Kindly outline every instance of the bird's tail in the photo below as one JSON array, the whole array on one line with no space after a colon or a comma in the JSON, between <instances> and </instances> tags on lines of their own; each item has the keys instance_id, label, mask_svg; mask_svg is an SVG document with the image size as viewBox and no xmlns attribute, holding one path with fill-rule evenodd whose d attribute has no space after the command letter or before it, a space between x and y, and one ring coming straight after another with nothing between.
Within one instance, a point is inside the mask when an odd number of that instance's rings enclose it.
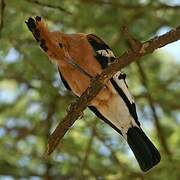
<instances>
[{"instance_id":1,"label":"bird's tail","mask_svg":"<svg viewBox=\"0 0 180 180\"><path fill-rule=\"evenodd\" d=\"M135 156L138 162L140 167L143 171L147 171L148 170L154 166L159 162L161 158L159 153L155 146L154 146L150 140L141 129L136 127L133 127L129 129L127 135L127 141Z\"/></svg>"}]
</instances>

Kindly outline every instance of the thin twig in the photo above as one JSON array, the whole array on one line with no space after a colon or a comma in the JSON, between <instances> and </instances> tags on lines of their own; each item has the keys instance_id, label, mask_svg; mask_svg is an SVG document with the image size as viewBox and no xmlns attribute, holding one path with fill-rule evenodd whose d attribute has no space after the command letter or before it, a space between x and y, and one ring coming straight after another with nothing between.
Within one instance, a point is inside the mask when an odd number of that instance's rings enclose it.
<instances>
[{"instance_id":1,"label":"thin twig","mask_svg":"<svg viewBox=\"0 0 180 180\"><path fill-rule=\"evenodd\" d=\"M93 1L86 0L82 0L82 2L87 3L95 3L101 5L110 5L114 7L115 8L117 8L127 10L145 10L147 9L152 11L153 10L178 10L180 9L180 5L176 5L172 6L167 4L160 3L156 5L147 4L147 5L138 4L136 5L127 4L123 3L110 1L102 0L91 0Z\"/></svg>"},{"instance_id":2,"label":"thin twig","mask_svg":"<svg viewBox=\"0 0 180 180\"><path fill-rule=\"evenodd\" d=\"M131 35L128 30L127 26L124 26L123 29L123 33L127 40L131 49L134 51L138 50L140 48L141 44L141 42L140 42L131 36Z\"/></svg>"},{"instance_id":3,"label":"thin twig","mask_svg":"<svg viewBox=\"0 0 180 180\"><path fill-rule=\"evenodd\" d=\"M136 62L139 72L141 81L143 85L146 89L147 92L146 93L147 96L146 97L147 100L151 109L154 120L155 125L157 132L158 138L159 136L160 143L165 153L169 156L171 156L171 153L166 141L162 127L158 116L156 110L154 103L153 97L152 96L150 92L149 91L148 80L145 72L144 71L142 66L140 62L138 61Z\"/></svg>"},{"instance_id":4,"label":"thin twig","mask_svg":"<svg viewBox=\"0 0 180 180\"><path fill-rule=\"evenodd\" d=\"M90 78L91 79L94 77L92 76L79 65L80 64L75 63L75 62L72 58L68 52L68 50L64 47L63 46L63 51L65 55L65 58L64 59L66 60L62 60L73 67L78 70L83 74Z\"/></svg>"},{"instance_id":5,"label":"thin twig","mask_svg":"<svg viewBox=\"0 0 180 180\"><path fill-rule=\"evenodd\" d=\"M25 0L28 2L33 3L40 6L45 7L52 8L53 9L57 9L66 13L67 14L72 15L72 13L64 8L58 5L46 4L48 3L41 2L37 0Z\"/></svg>"},{"instance_id":6,"label":"thin twig","mask_svg":"<svg viewBox=\"0 0 180 180\"><path fill-rule=\"evenodd\" d=\"M99 133L98 132L96 129L94 133L96 138L105 146L109 149L111 153L111 157L114 164L115 163L125 174L126 172L126 176L132 176L134 175L142 179L143 178L143 174L141 173L137 173L130 169L127 164L123 162L119 159L116 150L115 152L111 145L107 143L105 138L104 137L104 136Z\"/></svg>"},{"instance_id":7,"label":"thin twig","mask_svg":"<svg viewBox=\"0 0 180 180\"><path fill-rule=\"evenodd\" d=\"M86 169L87 163L88 163L88 159L90 154L93 142L93 140L95 136L96 122L92 122L94 123L91 129L91 135L87 144L87 146L83 160L82 159L81 170L81 171L83 175L83 170Z\"/></svg>"},{"instance_id":8,"label":"thin twig","mask_svg":"<svg viewBox=\"0 0 180 180\"><path fill-rule=\"evenodd\" d=\"M74 63L76 62L70 59L69 59L64 62L66 62L72 66L76 69L80 71L81 73L85 75L91 79L94 77L92 76L87 72L79 65L76 63Z\"/></svg>"},{"instance_id":9,"label":"thin twig","mask_svg":"<svg viewBox=\"0 0 180 180\"><path fill-rule=\"evenodd\" d=\"M99 180L99 176L97 172L88 164L86 164L86 168L96 180ZM78 178L79 180L83 180L87 178L85 177L80 175ZM76 156L80 163L82 161L81 157L77 154ZM81 168L81 167L80 166L80 168Z\"/></svg>"},{"instance_id":10,"label":"thin twig","mask_svg":"<svg viewBox=\"0 0 180 180\"><path fill-rule=\"evenodd\" d=\"M52 121L53 116L56 111L57 107L57 100L58 96L54 96L51 100L48 105L47 115L45 119L44 120L45 124L44 131L44 135L45 137L43 138L47 138L50 134L50 130L52 126L53 122ZM45 170L44 175L44 179L47 180L54 179L53 174L51 172L52 167L52 163L50 159L44 159Z\"/></svg>"},{"instance_id":11,"label":"thin twig","mask_svg":"<svg viewBox=\"0 0 180 180\"><path fill-rule=\"evenodd\" d=\"M125 163L121 162L117 156L115 151L113 150L112 146L111 146L108 144L106 142L103 136L99 134L97 130L95 130L94 133L96 137L99 141L103 143L104 147L105 146L110 150L112 159L113 159L114 164L115 162L120 168L121 166L121 169L126 171L127 172L128 171L128 167Z\"/></svg>"},{"instance_id":12,"label":"thin twig","mask_svg":"<svg viewBox=\"0 0 180 180\"><path fill-rule=\"evenodd\" d=\"M91 82L91 86L87 89L75 103L72 103L66 116L58 125L54 131L50 136L48 142L47 148L46 155L50 155L54 150L57 146L59 142L63 137L69 129L80 116L83 110L89 105L92 100L99 92L102 88L115 73L121 69L125 67L136 60L139 59L144 56L151 53L155 50L164 46L180 39L180 27L176 28L163 35L156 37L153 38L141 44L141 46L135 51L130 50L129 52L126 52L122 55L99 75L94 78Z\"/></svg>"},{"instance_id":13,"label":"thin twig","mask_svg":"<svg viewBox=\"0 0 180 180\"><path fill-rule=\"evenodd\" d=\"M1 0L0 5L0 39L1 37L1 33L4 26L4 14L5 8L6 4L5 6L5 1L3 0Z\"/></svg>"}]
</instances>

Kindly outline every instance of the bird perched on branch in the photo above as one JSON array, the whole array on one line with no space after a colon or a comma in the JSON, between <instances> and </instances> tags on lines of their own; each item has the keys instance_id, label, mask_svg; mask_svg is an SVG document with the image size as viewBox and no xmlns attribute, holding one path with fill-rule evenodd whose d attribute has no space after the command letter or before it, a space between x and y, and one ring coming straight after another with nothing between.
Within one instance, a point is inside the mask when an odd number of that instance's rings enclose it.
<instances>
[{"instance_id":1,"label":"bird perched on branch","mask_svg":"<svg viewBox=\"0 0 180 180\"><path fill-rule=\"evenodd\" d=\"M85 34L81 33L75 34L67 34L60 32L50 32L41 17L36 16L35 18L29 18L26 22L29 29L39 43L41 48L48 56L51 60L57 64L61 78L66 88L76 94L79 98L85 90L89 87L91 78L99 74L115 60L115 56L109 46L102 40L98 37L92 34ZM142 170L147 171L160 161L160 154L156 148L142 130L137 116L134 100L128 89L126 82L126 75L119 71L113 76L95 98L89 103L89 108L101 119L107 123L125 138L133 152Z\"/></svg>"}]
</instances>

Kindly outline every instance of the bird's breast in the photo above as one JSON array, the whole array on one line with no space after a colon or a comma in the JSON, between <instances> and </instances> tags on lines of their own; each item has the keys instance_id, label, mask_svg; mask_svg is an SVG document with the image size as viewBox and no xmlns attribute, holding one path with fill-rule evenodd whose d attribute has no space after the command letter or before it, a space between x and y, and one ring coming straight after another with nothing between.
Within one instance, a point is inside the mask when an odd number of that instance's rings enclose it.
<instances>
[{"instance_id":1,"label":"bird's breast","mask_svg":"<svg viewBox=\"0 0 180 180\"><path fill-rule=\"evenodd\" d=\"M90 86L90 78L80 72L76 69L73 68L69 66L60 66L60 70L62 74L62 75L70 87L74 94L80 97L85 90ZM96 106L105 106L107 103L112 97L114 93L112 90L114 88L110 87L112 86L110 82L108 82L98 94L91 102L91 105Z\"/></svg>"}]
</instances>

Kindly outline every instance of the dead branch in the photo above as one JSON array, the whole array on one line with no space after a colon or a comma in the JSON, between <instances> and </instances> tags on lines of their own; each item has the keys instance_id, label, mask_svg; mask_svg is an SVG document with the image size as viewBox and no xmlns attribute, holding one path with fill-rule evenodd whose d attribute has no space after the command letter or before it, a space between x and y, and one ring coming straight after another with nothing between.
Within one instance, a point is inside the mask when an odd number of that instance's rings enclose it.
<instances>
[{"instance_id":1,"label":"dead branch","mask_svg":"<svg viewBox=\"0 0 180 180\"><path fill-rule=\"evenodd\" d=\"M178 28L172 30L165 34L157 37L155 37L141 44L136 50L130 50L122 55L118 58L115 59L117 60L113 63L107 68L99 75L92 79L91 86L83 93L81 97L76 100L77 101L71 104L66 116L58 125L54 131L50 136L48 142L47 148L46 155L50 155L54 150L60 141L69 129L80 116L83 110L88 106L91 101L99 92L102 88L107 82L116 72L125 67L136 60L141 58L146 55L151 53L155 50L164 46L180 39L180 27L176 27Z\"/></svg>"}]
</instances>

